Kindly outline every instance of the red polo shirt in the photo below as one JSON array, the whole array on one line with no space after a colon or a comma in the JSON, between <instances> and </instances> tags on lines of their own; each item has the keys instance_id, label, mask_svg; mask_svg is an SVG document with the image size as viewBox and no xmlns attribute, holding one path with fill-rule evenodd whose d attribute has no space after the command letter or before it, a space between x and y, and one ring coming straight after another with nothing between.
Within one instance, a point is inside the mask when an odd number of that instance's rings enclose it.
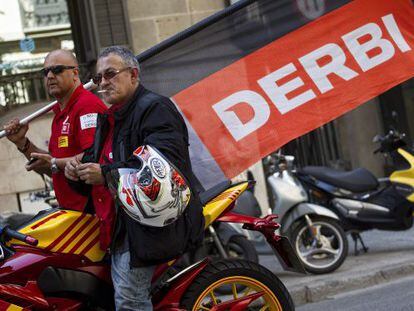
<instances>
[{"instance_id":1,"label":"red polo shirt","mask_svg":"<svg viewBox=\"0 0 414 311\"><path fill-rule=\"evenodd\" d=\"M52 157L59 158L71 157L81 153L86 149L92 145L96 126L97 114L105 112L107 108L99 98L90 92L85 90L81 84L73 93L65 108L61 110L59 105L55 105L53 109L55 116L52 122L52 126L51 135L49 143L49 151ZM69 185L61 169L59 172L52 174L54 188L57 200L60 206L68 209L82 211L86 204L88 198L74 191Z\"/></svg>"}]
</instances>

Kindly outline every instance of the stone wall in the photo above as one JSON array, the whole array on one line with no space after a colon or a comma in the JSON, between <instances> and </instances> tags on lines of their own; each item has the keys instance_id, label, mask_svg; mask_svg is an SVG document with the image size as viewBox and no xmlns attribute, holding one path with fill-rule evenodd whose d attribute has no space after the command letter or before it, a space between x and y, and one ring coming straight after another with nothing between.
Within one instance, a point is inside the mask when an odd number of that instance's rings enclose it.
<instances>
[{"instance_id":1,"label":"stone wall","mask_svg":"<svg viewBox=\"0 0 414 311\"><path fill-rule=\"evenodd\" d=\"M347 160L353 169L360 167L366 168L378 177L383 177L384 173L384 160L381 154L374 155L373 152L378 146L372 142L373 136L383 133L381 117L379 107L378 98L376 98L362 105L338 119L338 141L339 147L342 152L343 159Z\"/></svg>"},{"instance_id":2,"label":"stone wall","mask_svg":"<svg viewBox=\"0 0 414 311\"><path fill-rule=\"evenodd\" d=\"M224 8L227 1L223 0L159 0L155 1L141 0L128 0L127 4L134 50L137 54L174 35L201 20Z\"/></svg>"},{"instance_id":3,"label":"stone wall","mask_svg":"<svg viewBox=\"0 0 414 311\"><path fill-rule=\"evenodd\" d=\"M27 160L17 149L14 144L7 140L7 138L0 139L0 170L1 174L0 187L0 213L6 211L18 211L18 200L17 193L43 188L44 184L40 176L34 172L27 172L24 166ZM50 129L52 117L51 113L50 113L30 123L29 131L27 135L35 145L43 149L47 150L47 144L50 134Z\"/></svg>"}]
</instances>

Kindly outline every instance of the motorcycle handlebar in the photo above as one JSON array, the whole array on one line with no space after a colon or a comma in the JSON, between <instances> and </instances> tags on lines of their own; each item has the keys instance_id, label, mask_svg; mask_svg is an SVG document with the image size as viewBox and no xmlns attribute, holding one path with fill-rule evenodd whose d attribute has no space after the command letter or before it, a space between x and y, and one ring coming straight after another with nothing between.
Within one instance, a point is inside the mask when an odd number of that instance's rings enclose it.
<instances>
[{"instance_id":1,"label":"motorcycle handlebar","mask_svg":"<svg viewBox=\"0 0 414 311\"><path fill-rule=\"evenodd\" d=\"M378 135L374 137L373 142L375 143L379 143L380 147L375 150L374 154L381 152L381 153L385 153L393 151L402 146L405 146L406 144L404 141L405 134L394 130L390 130L385 136L382 136Z\"/></svg>"},{"instance_id":2,"label":"motorcycle handlebar","mask_svg":"<svg viewBox=\"0 0 414 311\"><path fill-rule=\"evenodd\" d=\"M9 228L10 227L6 227L4 230L4 231L7 236L15 239L26 243L30 245L35 246L38 244L38 240L32 237L21 233Z\"/></svg>"},{"instance_id":3,"label":"motorcycle handlebar","mask_svg":"<svg viewBox=\"0 0 414 311\"><path fill-rule=\"evenodd\" d=\"M387 140L398 138L402 135L405 135L403 134L399 134L398 132L391 130L387 133L388 134L382 135L379 134L374 137L373 140L374 143L381 143Z\"/></svg>"}]
</instances>

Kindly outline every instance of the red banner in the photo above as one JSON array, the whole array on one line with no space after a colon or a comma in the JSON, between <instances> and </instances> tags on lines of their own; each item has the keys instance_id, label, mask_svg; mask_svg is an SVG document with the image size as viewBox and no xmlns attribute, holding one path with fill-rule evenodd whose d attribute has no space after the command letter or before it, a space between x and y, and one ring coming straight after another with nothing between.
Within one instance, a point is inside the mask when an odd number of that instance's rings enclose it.
<instances>
[{"instance_id":1,"label":"red banner","mask_svg":"<svg viewBox=\"0 0 414 311\"><path fill-rule=\"evenodd\" d=\"M414 76L414 7L410 0L356 0L294 31L215 73L177 94L173 98L226 176L231 178L296 137L300 136L330 121L396 85Z\"/></svg>"}]
</instances>

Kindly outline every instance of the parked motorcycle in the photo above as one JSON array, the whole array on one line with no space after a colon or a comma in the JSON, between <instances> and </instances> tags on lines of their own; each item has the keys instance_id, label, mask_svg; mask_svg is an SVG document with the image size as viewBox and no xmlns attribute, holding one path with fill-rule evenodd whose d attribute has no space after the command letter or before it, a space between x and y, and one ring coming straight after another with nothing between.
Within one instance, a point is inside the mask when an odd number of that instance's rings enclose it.
<instances>
[{"instance_id":1,"label":"parked motorcycle","mask_svg":"<svg viewBox=\"0 0 414 311\"><path fill-rule=\"evenodd\" d=\"M233 258L243 259L257 263L259 262L258 255L254 245L244 234L243 230L239 230L240 226L230 223L224 223L216 222L208 226L205 233L205 238L202 245L199 248L191 257L191 261L195 262L209 255L213 260ZM42 190L31 192L29 198L31 202L39 201L43 201L51 207L54 208L58 207L57 201L53 190L53 186L50 179L45 178L45 188ZM34 217L32 214L15 212L0 218L0 224L7 224L13 229L17 228L21 225ZM203 205L206 205L209 191L199 194ZM226 181L218 186L224 188L231 186L231 181Z\"/></svg>"},{"instance_id":2,"label":"parked motorcycle","mask_svg":"<svg viewBox=\"0 0 414 311\"><path fill-rule=\"evenodd\" d=\"M272 198L272 212L278 214L280 218L281 229L281 233L288 235L299 257L307 271L315 274L319 274L331 272L340 267L346 258L348 251L348 243L345 232L340 225L338 216L324 206L314 204L309 202L309 198L301 183L296 176L296 172L294 166L294 156L284 155L279 152L268 157L268 170L270 174L267 179L268 185L270 189Z\"/></svg>"},{"instance_id":3,"label":"parked motorcycle","mask_svg":"<svg viewBox=\"0 0 414 311\"><path fill-rule=\"evenodd\" d=\"M41 212L35 217L16 231L7 227L0 227L0 309L29 310L76 310L85 309L96 310L100 309L113 310L113 298L109 267L105 254L99 247L99 221L94 215L56 208ZM240 310L250 308L267 308L271 310L294 310L293 302L286 288L276 276L260 265L242 260L223 260L213 262L206 258L177 272L174 261L158 266L153 277L152 294L154 310ZM214 222L241 223L245 229L261 232L273 249L282 266L287 270L305 272L286 237L274 234L279 225L274 221L275 215L259 218L240 215L231 212L235 199L250 186L246 181L239 184L225 187L221 185L209 190L203 199L208 202L203 211L207 227ZM223 295L218 292L222 288L231 288L231 295Z\"/></svg>"},{"instance_id":4,"label":"parked motorcycle","mask_svg":"<svg viewBox=\"0 0 414 311\"><path fill-rule=\"evenodd\" d=\"M266 169L269 173L267 179L272 213L278 214L281 226L280 230L281 234L288 236L306 271L316 274L329 273L340 267L346 258L348 251L348 243L345 232L340 225L338 216L328 209L320 205L310 203L307 193L296 176L293 156L284 155L280 153L269 155L265 160ZM256 216L260 215L260 205L252 192L246 191L237 199L235 211L242 214ZM248 237L254 244L259 253L269 253L269 249L262 237L255 232L245 232Z\"/></svg>"},{"instance_id":5,"label":"parked motorcycle","mask_svg":"<svg viewBox=\"0 0 414 311\"><path fill-rule=\"evenodd\" d=\"M350 233L355 243L355 252L358 253L358 241L362 244L362 248L366 253L367 249L359 233L370 229L391 230L406 230L412 227L413 223L414 191L414 153L405 147L404 136L396 131L390 131L386 136L375 136L374 142L379 143L379 148L373 153L382 153L395 159L400 163L405 163L405 167L397 169L387 178L377 179L368 169L360 168L347 172L341 171L326 167L313 166L305 167L299 171L298 177L306 186L313 201L328 207L340 218L343 228Z\"/></svg>"}]
</instances>

